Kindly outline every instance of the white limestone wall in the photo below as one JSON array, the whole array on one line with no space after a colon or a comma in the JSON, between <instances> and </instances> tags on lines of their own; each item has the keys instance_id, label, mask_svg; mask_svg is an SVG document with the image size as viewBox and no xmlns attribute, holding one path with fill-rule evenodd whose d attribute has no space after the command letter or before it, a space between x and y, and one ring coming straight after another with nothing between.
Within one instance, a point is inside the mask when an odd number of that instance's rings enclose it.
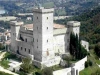
<instances>
[{"instance_id":1,"label":"white limestone wall","mask_svg":"<svg viewBox=\"0 0 100 75\"><path fill-rule=\"evenodd\" d=\"M47 58L48 60L54 58L54 54L53 45L53 13L46 13L48 14L43 14L42 17L42 25L43 23L42 28L42 57L43 55L42 59L44 62ZM46 59L45 60L45 58L46 58Z\"/></svg>"},{"instance_id":2,"label":"white limestone wall","mask_svg":"<svg viewBox=\"0 0 100 75\"><path fill-rule=\"evenodd\" d=\"M36 54L34 54L36 58L35 59L39 61L45 61L53 58L54 57L53 42L53 11L52 10L44 9L38 9L34 10L34 25L33 30L34 44L34 53Z\"/></svg>"},{"instance_id":3,"label":"white limestone wall","mask_svg":"<svg viewBox=\"0 0 100 75\"><path fill-rule=\"evenodd\" d=\"M89 43L87 41L81 40L81 44L88 52L89 50Z\"/></svg>"},{"instance_id":4,"label":"white limestone wall","mask_svg":"<svg viewBox=\"0 0 100 75\"><path fill-rule=\"evenodd\" d=\"M85 66L85 62L87 61L87 55L86 57L77 62L73 64L72 65L72 75L79 75L79 73L80 71L84 70Z\"/></svg>"},{"instance_id":5,"label":"white limestone wall","mask_svg":"<svg viewBox=\"0 0 100 75\"><path fill-rule=\"evenodd\" d=\"M53 44L55 52L56 53L62 54L65 53L65 41L64 37L65 39L65 34L60 35L54 36L54 40L53 38L54 44Z\"/></svg>"},{"instance_id":6,"label":"white limestone wall","mask_svg":"<svg viewBox=\"0 0 100 75\"><path fill-rule=\"evenodd\" d=\"M53 75L71 75L71 66L70 68L60 69L62 70L53 71Z\"/></svg>"},{"instance_id":7,"label":"white limestone wall","mask_svg":"<svg viewBox=\"0 0 100 75\"><path fill-rule=\"evenodd\" d=\"M79 75L79 72L83 70L85 67L85 61L87 61L87 55L86 57L79 61L73 64L72 63L72 67L67 68L55 71L53 71L53 75Z\"/></svg>"}]
</instances>

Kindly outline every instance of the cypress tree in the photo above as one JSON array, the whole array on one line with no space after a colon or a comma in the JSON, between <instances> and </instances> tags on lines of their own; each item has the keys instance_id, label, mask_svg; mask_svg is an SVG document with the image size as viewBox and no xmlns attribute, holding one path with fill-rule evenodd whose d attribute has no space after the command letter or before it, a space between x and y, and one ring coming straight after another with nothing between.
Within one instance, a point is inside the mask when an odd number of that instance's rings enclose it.
<instances>
[{"instance_id":1,"label":"cypress tree","mask_svg":"<svg viewBox=\"0 0 100 75\"><path fill-rule=\"evenodd\" d=\"M84 47L82 47L77 34L76 35L73 33L71 33L70 36L70 54L76 59L80 59L84 58L87 54L87 52Z\"/></svg>"}]
</instances>

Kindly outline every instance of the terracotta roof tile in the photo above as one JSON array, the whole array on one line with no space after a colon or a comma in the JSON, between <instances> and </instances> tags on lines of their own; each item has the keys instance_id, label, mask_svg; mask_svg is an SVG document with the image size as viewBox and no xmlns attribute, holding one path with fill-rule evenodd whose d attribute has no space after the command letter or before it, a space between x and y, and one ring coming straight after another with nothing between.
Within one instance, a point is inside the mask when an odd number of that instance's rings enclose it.
<instances>
[{"instance_id":1,"label":"terracotta roof tile","mask_svg":"<svg viewBox=\"0 0 100 75\"><path fill-rule=\"evenodd\" d=\"M57 24L55 24L55 22L53 27L59 29L66 28L65 25ZM22 27L24 27L29 29L33 29L33 24L27 24Z\"/></svg>"}]
</instances>

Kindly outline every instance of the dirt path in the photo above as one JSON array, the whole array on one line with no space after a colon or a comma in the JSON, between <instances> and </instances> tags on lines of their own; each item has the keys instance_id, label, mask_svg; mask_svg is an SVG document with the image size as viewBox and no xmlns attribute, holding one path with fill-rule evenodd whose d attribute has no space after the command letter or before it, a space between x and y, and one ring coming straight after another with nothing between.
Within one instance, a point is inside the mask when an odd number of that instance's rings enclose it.
<instances>
[{"instance_id":1,"label":"dirt path","mask_svg":"<svg viewBox=\"0 0 100 75\"><path fill-rule=\"evenodd\" d=\"M0 62L1 60L4 56L6 53L7 52L2 52L0 55Z\"/></svg>"}]
</instances>

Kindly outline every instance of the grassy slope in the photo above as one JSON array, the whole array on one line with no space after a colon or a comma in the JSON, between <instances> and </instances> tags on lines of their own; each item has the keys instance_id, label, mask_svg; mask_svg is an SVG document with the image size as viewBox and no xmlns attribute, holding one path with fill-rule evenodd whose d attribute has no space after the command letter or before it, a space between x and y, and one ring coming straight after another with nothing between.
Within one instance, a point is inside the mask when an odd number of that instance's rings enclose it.
<instances>
[{"instance_id":1,"label":"grassy slope","mask_svg":"<svg viewBox=\"0 0 100 75\"><path fill-rule=\"evenodd\" d=\"M95 59L95 55L93 50L90 51L90 56L88 56L88 60L91 60L93 62L93 66L92 67L88 66L90 67L84 69L84 70L80 72L80 75L91 75L91 73L93 73L98 69L99 69L98 65L96 63L98 62L95 62L99 60L97 60ZM98 61L100 62L100 60Z\"/></svg>"},{"instance_id":2,"label":"grassy slope","mask_svg":"<svg viewBox=\"0 0 100 75\"><path fill-rule=\"evenodd\" d=\"M13 75L11 74L10 74L3 72L0 71L0 75Z\"/></svg>"}]
</instances>

